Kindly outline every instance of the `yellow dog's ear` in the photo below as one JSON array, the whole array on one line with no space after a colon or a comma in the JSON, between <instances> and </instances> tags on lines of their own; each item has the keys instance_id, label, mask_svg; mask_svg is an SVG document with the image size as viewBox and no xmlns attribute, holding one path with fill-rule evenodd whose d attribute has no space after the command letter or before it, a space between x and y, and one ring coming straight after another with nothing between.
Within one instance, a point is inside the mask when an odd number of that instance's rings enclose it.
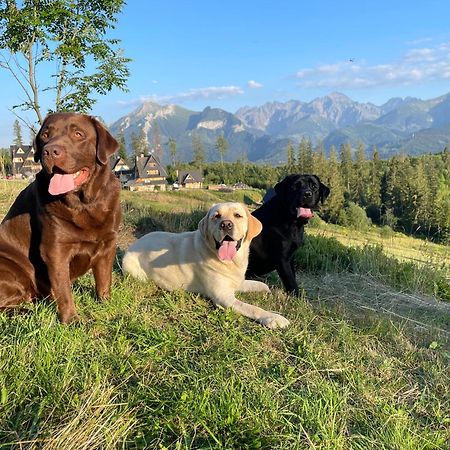
<instances>
[{"instance_id":1,"label":"yellow dog's ear","mask_svg":"<svg viewBox=\"0 0 450 450\"><path fill-rule=\"evenodd\" d=\"M256 218L248 211L247 207L244 207L245 210L247 215L248 225L247 235L246 236L246 240L250 242L253 238L260 234L262 230L262 223Z\"/></svg>"},{"instance_id":2,"label":"yellow dog's ear","mask_svg":"<svg viewBox=\"0 0 450 450\"><path fill-rule=\"evenodd\" d=\"M198 229L200 232L200 233L205 240L207 240L208 221L209 217L209 210L206 215L199 221L198 225Z\"/></svg>"}]
</instances>

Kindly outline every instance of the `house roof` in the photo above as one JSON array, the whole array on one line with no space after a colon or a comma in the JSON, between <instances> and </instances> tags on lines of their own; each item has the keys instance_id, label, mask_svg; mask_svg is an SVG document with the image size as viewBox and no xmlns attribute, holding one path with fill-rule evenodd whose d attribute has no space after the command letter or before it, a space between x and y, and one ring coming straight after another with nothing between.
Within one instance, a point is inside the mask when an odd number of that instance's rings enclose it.
<instances>
[{"instance_id":1,"label":"house roof","mask_svg":"<svg viewBox=\"0 0 450 450\"><path fill-rule=\"evenodd\" d=\"M136 178L150 178L153 177L146 172L149 170L155 169L158 170L158 175L154 175L156 176L167 177L167 173L164 167L160 163L158 159L153 155L148 155L144 156L137 156L136 159L135 169L136 173Z\"/></svg>"},{"instance_id":2,"label":"house roof","mask_svg":"<svg viewBox=\"0 0 450 450\"><path fill-rule=\"evenodd\" d=\"M118 157L112 165L112 170L118 170L120 167L120 170L129 170L129 166L128 165L123 158L119 157Z\"/></svg>"},{"instance_id":3,"label":"house roof","mask_svg":"<svg viewBox=\"0 0 450 450\"><path fill-rule=\"evenodd\" d=\"M179 184L192 183L198 183L203 182L203 171L201 170L190 170L192 171L185 170L181 170L178 175L178 182Z\"/></svg>"}]
</instances>

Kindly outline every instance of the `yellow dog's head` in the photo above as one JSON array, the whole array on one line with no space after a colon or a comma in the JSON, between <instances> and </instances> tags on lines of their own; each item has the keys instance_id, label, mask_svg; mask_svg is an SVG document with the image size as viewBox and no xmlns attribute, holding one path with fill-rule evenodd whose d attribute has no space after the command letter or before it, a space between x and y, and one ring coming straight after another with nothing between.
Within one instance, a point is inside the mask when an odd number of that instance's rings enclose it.
<instances>
[{"instance_id":1,"label":"yellow dog's head","mask_svg":"<svg viewBox=\"0 0 450 450\"><path fill-rule=\"evenodd\" d=\"M236 255L244 242L250 243L251 240L261 232L262 228L261 222L253 216L243 204L235 202L228 202L214 205L199 223L198 227L201 234L210 247L216 249L219 260L226 261L231 261Z\"/></svg>"}]
</instances>

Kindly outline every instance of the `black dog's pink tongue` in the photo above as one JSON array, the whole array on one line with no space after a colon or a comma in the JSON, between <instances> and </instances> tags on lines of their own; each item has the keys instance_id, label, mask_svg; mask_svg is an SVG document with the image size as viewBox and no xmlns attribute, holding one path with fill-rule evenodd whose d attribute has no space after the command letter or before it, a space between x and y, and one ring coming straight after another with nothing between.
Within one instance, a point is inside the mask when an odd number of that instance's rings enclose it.
<instances>
[{"instance_id":1,"label":"black dog's pink tongue","mask_svg":"<svg viewBox=\"0 0 450 450\"><path fill-rule=\"evenodd\" d=\"M297 207L297 217L300 218L310 219L311 218L314 216L313 212L308 208L299 207L298 209Z\"/></svg>"},{"instance_id":2,"label":"black dog's pink tongue","mask_svg":"<svg viewBox=\"0 0 450 450\"><path fill-rule=\"evenodd\" d=\"M237 252L237 241L223 241L218 251L219 258L222 260L231 260L233 259Z\"/></svg>"},{"instance_id":3,"label":"black dog's pink tongue","mask_svg":"<svg viewBox=\"0 0 450 450\"><path fill-rule=\"evenodd\" d=\"M50 180L49 188L48 190L51 195L58 195L66 193L72 191L75 187L75 182L72 174L54 174Z\"/></svg>"}]
</instances>

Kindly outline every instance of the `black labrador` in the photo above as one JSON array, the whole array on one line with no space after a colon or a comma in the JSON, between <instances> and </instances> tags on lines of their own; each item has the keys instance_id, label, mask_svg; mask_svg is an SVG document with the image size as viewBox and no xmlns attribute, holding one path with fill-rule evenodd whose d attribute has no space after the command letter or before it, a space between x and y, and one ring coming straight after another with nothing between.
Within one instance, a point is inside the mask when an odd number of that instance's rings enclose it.
<instances>
[{"instance_id":1,"label":"black labrador","mask_svg":"<svg viewBox=\"0 0 450 450\"><path fill-rule=\"evenodd\" d=\"M274 191L269 191L262 206L257 209L252 213L263 225L263 231L251 241L249 262L247 273L248 277L260 276L276 270L282 281L286 291L291 294L298 295L299 291L295 276L294 263L294 254L303 242L304 226L313 215L313 210L319 203L323 203L330 193L330 189L322 183L316 175L293 174L287 176L275 186Z\"/></svg>"}]
</instances>

